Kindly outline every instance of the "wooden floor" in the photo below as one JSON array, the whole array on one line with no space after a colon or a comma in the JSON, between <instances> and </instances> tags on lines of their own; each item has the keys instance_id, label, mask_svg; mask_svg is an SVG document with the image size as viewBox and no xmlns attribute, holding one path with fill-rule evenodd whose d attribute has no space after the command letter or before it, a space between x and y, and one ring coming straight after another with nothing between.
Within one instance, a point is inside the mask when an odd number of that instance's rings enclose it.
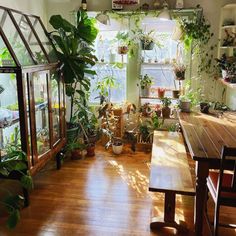
<instances>
[{"instance_id":1,"label":"wooden floor","mask_svg":"<svg viewBox=\"0 0 236 236\"><path fill-rule=\"evenodd\" d=\"M159 216L163 214L163 194L159 193L152 193L148 192L148 188L150 164L150 154L145 154L142 152L132 153L128 148L123 155L115 156L110 152L105 151L102 147L98 147L96 157L79 160L67 160L59 171L55 170L51 163L40 173L35 178L35 187L31 195L31 205L21 211L21 221L15 230L10 231L5 228L3 219L1 219L0 235L29 236L64 236L91 235L108 236L130 235L135 236L156 235L160 236L179 235L172 229L159 230L158 232L150 232L149 225L152 215ZM186 196L183 197L178 195L177 200L176 219L185 220L190 228L190 233L181 235L193 235L193 198ZM236 209L226 209L224 212L224 218L229 217L236 222ZM220 236L227 236L236 235L236 230L220 230ZM205 226L204 232L204 236L210 235Z\"/></svg>"}]
</instances>

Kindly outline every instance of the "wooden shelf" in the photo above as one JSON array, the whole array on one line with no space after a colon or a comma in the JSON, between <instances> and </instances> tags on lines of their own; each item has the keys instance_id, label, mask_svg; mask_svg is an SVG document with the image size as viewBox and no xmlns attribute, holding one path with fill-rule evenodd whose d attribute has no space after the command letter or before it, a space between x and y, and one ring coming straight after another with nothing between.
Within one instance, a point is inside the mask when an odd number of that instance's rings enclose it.
<instances>
[{"instance_id":1,"label":"wooden shelf","mask_svg":"<svg viewBox=\"0 0 236 236\"><path fill-rule=\"evenodd\" d=\"M140 99L156 99L161 100L161 98L157 97L146 97L140 96ZM178 100L178 98L168 97L169 98L172 100Z\"/></svg>"},{"instance_id":2,"label":"wooden shelf","mask_svg":"<svg viewBox=\"0 0 236 236\"><path fill-rule=\"evenodd\" d=\"M230 83L225 81L224 79L220 78L219 81L221 83L224 85L225 85L230 88L236 89L236 83Z\"/></svg>"},{"instance_id":3,"label":"wooden shelf","mask_svg":"<svg viewBox=\"0 0 236 236\"><path fill-rule=\"evenodd\" d=\"M222 46L219 48L224 49L232 49L236 48L236 46Z\"/></svg>"},{"instance_id":4,"label":"wooden shelf","mask_svg":"<svg viewBox=\"0 0 236 236\"><path fill-rule=\"evenodd\" d=\"M224 29L236 29L236 25L225 25L227 26L223 26L221 27L222 31Z\"/></svg>"}]
</instances>

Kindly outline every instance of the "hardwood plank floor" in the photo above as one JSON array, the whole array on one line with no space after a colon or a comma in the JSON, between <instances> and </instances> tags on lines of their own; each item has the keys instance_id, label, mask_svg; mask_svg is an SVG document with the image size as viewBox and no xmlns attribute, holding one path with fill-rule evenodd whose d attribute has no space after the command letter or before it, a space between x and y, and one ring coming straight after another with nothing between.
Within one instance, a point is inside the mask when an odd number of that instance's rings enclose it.
<instances>
[{"instance_id":1,"label":"hardwood plank floor","mask_svg":"<svg viewBox=\"0 0 236 236\"><path fill-rule=\"evenodd\" d=\"M165 229L155 232L151 232L149 228L150 220L152 216L161 216L163 213L163 205L164 195L161 193L152 193L148 191L150 164L150 154L146 154L142 152L136 152L134 155L129 149L125 149L124 155L116 156L109 152L105 151L103 147L97 147L96 152L96 157L79 160L67 160L63 165L61 170L57 171L51 163L41 172L34 179L35 187L31 195L31 205L21 211L21 220L18 226L12 231L7 230L4 226L4 219L0 219L0 236L56 236L97 235L101 236L112 235L116 236L123 235L141 236L152 235L164 236L175 235L193 235L193 207L194 201L193 197L177 195L176 214L177 219L186 221L190 228L189 234L178 234L172 229ZM236 222L236 210L231 208L223 212L223 219L231 218ZM222 229L220 235L236 235L236 231ZM204 232L204 236L210 235L205 226ZM194 171L194 163L191 161L191 167ZM213 210L211 202L211 211Z\"/></svg>"}]
</instances>

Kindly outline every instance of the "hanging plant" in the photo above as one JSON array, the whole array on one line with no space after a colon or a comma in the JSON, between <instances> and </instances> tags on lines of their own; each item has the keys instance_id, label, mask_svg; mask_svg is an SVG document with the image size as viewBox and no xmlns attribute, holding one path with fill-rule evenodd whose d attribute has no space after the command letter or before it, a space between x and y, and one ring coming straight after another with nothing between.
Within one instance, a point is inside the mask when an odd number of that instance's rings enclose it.
<instances>
[{"instance_id":1,"label":"hanging plant","mask_svg":"<svg viewBox=\"0 0 236 236\"><path fill-rule=\"evenodd\" d=\"M204 71L211 74L216 71L212 70L215 69L214 66L214 49L218 45L210 45L209 47L209 42L214 35L215 34L211 32L211 27L210 23L208 23L204 15L203 14L199 15L199 11L196 11L193 16L192 19L181 19L180 22L181 30L183 31L182 38L181 38L184 43L185 49L187 50L191 50L191 54L195 54L199 56L200 57L200 61L198 69L199 74L200 73ZM197 9L200 9L200 5L197 5Z\"/></svg>"}]
</instances>

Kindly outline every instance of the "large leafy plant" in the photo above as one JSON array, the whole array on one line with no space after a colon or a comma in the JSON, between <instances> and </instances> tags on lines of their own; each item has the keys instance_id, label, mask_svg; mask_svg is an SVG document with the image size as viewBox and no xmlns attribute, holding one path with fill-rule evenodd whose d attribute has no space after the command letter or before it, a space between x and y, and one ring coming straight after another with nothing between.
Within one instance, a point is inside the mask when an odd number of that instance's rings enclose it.
<instances>
[{"instance_id":1,"label":"large leafy plant","mask_svg":"<svg viewBox=\"0 0 236 236\"><path fill-rule=\"evenodd\" d=\"M55 15L51 17L49 22L55 30L49 34L52 41L58 57L62 65L62 71L64 76L64 80L66 85L66 93L71 99L71 107L70 122L73 117L73 112L74 100L77 95L84 97L86 92L90 90L90 80L86 76L86 74L95 75L95 71L91 70L91 67L96 63L97 59L94 55L92 45L97 36L98 30L95 26L95 19L89 18L86 12L79 10L77 13L77 18L76 25L71 24L71 23L64 19L59 15Z\"/></svg>"}]
</instances>

